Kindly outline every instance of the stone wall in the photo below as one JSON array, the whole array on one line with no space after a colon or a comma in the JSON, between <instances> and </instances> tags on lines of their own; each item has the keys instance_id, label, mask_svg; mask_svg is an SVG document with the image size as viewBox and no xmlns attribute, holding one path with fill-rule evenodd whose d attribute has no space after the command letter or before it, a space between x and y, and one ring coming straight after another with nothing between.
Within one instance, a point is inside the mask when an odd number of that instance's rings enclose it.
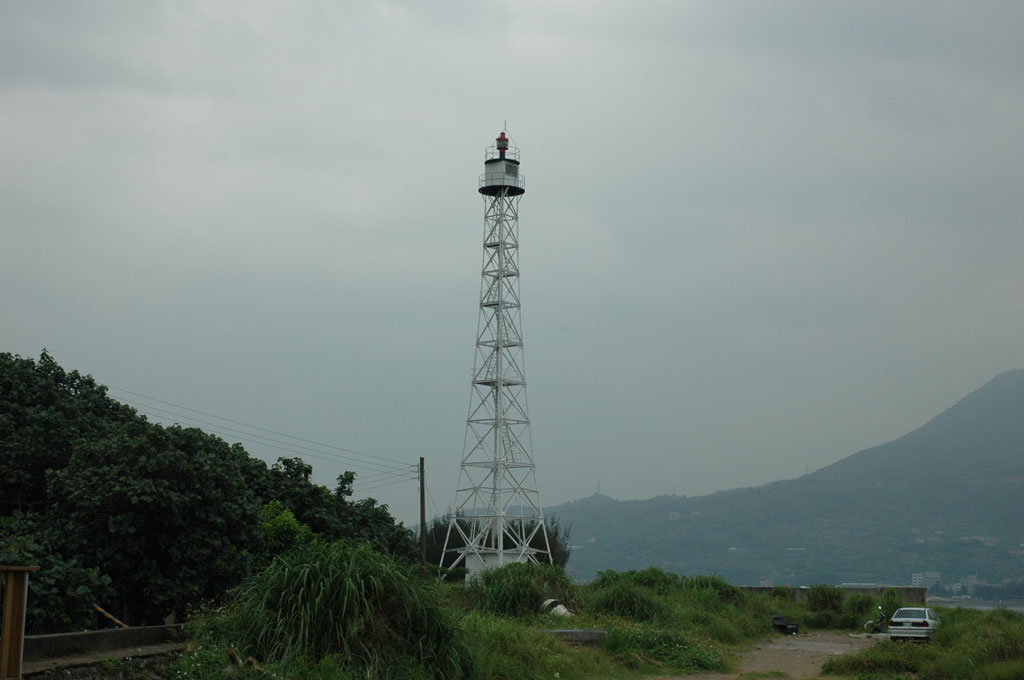
<instances>
[{"instance_id":1,"label":"stone wall","mask_svg":"<svg viewBox=\"0 0 1024 680\"><path fill-rule=\"evenodd\" d=\"M891 588L901 592L904 600L907 604L922 605L927 605L927 589L923 587L907 586L846 585L838 586L847 596L858 593L865 593L880 598L885 591ZM775 588L768 586L738 586L743 590L756 593L771 593ZM803 601L806 597L809 587L803 586L791 588L795 601Z\"/></svg>"}]
</instances>

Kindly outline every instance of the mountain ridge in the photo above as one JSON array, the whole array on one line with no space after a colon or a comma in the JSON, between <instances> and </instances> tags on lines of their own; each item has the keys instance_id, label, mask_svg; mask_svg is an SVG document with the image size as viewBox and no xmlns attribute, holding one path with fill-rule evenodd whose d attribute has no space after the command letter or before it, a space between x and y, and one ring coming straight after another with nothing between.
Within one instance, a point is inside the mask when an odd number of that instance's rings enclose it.
<instances>
[{"instance_id":1,"label":"mountain ridge","mask_svg":"<svg viewBox=\"0 0 1024 680\"><path fill-rule=\"evenodd\" d=\"M656 565L680 573L714 573L738 582L755 583L766 581L796 585L810 582L871 581L906 583L914 571L940 571L958 579L965 570L997 580L1024 579L1024 368L1003 372L921 426L892 441L851 454L837 462L801 477L694 497L661 496L644 500L619 501L599 494L544 510L570 528L574 550L568 566L577 578L588 579L602 569L630 569Z\"/></svg>"}]
</instances>

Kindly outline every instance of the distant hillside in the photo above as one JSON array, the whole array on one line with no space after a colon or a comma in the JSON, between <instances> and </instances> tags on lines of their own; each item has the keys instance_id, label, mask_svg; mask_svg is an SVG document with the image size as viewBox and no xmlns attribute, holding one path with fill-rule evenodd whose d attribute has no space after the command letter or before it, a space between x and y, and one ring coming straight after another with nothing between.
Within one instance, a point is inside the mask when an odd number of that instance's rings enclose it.
<instances>
[{"instance_id":1,"label":"distant hillside","mask_svg":"<svg viewBox=\"0 0 1024 680\"><path fill-rule=\"evenodd\" d=\"M892 442L861 451L834 464L800 478L694 498L665 496L639 501L620 501L597 495L545 510L572 528L573 555L568 565L578 578L591 578L598 570L643 568L654 564L679 573L716 573L731 581L755 584L768 579L777 584L835 583L853 581L908 583L912 572L939 571L947 582L957 581L971 571L993 583L1007 578L1024 579L1024 369L1003 373L920 428Z\"/></svg>"}]
</instances>

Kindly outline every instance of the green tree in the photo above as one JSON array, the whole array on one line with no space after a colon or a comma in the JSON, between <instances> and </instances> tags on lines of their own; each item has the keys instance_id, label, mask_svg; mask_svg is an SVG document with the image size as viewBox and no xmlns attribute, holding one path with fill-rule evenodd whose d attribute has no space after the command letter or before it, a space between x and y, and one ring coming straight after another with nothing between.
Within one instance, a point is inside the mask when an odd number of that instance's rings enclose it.
<instances>
[{"instance_id":1,"label":"green tree","mask_svg":"<svg viewBox=\"0 0 1024 680\"><path fill-rule=\"evenodd\" d=\"M53 500L47 494L46 471L64 468L76 446L106 435L119 428L138 432L148 426L132 409L107 397L105 387L96 384L91 376L82 376L77 371L65 372L47 351L43 350L38 362L8 353L0 353L0 514L9 514L16 510L44 511Z\"/></svg>"},{"instance_id":2,"label":"green tree","mask_svg":"<svg viewBox=\"0 0 1024 680\"><path fill-rule=\"evenodd\" d=\"M16 512L9 516L0 516L0 565L40 566L40 571L31 574L29 578L29 594L26 606L26 629L34 633L49 633L88 626L93 620L93 603L107 601L113 594L109 577L100 574L98 569L81 565L76 558L65 559L60 550L65 538L59 528L39 514Z\"/></svg>"},{"instance_id":3,"label":"green tree","mask_svg":"<svg viewBox=\"0 0 1024 680\"><path fill-rule=\"evenodd\" d=\"M297 520L291 510L285 507L278 500L272 500L261 509L262 520L259 526L259 537L255 550L257 561L255 566L256 570L267 565L277 556L288 552L298 547L307 545L319 539L320 535L313 532L309 526Z\"/></svg>"},{"instance_id":4,"label":"green tree","mask_svg":"<svg viewBox=\"0 0 1024 680\"><path fill-rule=\"evenodd\" d=\"M217 596L240 581L248 569L247 548L257 541L259 504L242 473L247 456L240 446L228 446L224 441L193 428L153 426L139 437L122 433L79 445L66 468L49 474L51 494L57 499L57 513L74 527L67 541L86 564L96 564L112 578L124 614L135 623L154 623L173 611L182 615L190 604Z\"/></svg>"},{"instance_id":5,"label":"green tree","mask_svg":"<svg viewBox=\"0 0 1024 680\"><path fill-rule=\"evenodd\" d=\"M266 471L263 481L258 486L257 491L265 503L275 499L293 513L297 520L309 526L312 531L333 537L338 530L338 521L331 492L327 487L313 483L311 479L313 470L312 466L298 457L288 458L282 457Z\"/></svg>"},{"instance_id":6,"label":"green tree","mask_svg":"<svg viewBox=\"0 0 1024 680\"><path fill-rule=\"evenodd\" d=\"M350 501L354 473L342 474L334 491L311 481L312 467L298 458L282 459L272 466L250 457L243 448L194 428L157 426L106 395L106 389L88 376L66 371L44 350L38 361L0 353L0 518L5 518L5 545L18 547L18 559L33 559L44 567L29 583L54 585L50 595L66 598L66 616L52 618L54 624L78 625L78 606L68 593L92 588L108 574L117 593L103 605L131 623L154 622L172 612L182 613L192 603L218 596L245 578L255 558L267 559L281 549L273 530L292 522L330 540L343 539L412 560L417 556L411 533L395 521L386 507L373 499ZM276 500L282 510L272 519L261 513L260 508ZM46 526L45 541L39 540L38 526Z\"/></svg>"},{"instance_id":7,"label":"green tree","mask_svg":"<svg viewBox=\"0 0 1024 680\"><path fill-rule=\"evenodd\" d=\"M406 561L413 562L419 560L419 545L412 532L394 519L387 505L381 504L374 498L368 498L357 501L349 500L355 475L351 471L338 476L337 484L333 494L335 511L339 519L339 533L336 538L344 539L353 544L366 543L376 550L394 555Z\"/></svg>"},{"instance_id":8,"label":"green tree","mask_svg":"<svg viewBox=\"0 0 1024 680\"><path fill-rule=\"evenodd\" d=\"M567 564L572 553L571 538L571 526L563 526L558 517L549 517L545 522L551 557L551 563L564 568ZM542 541L542 537L538 535L535 539L533 547L540 548L539 541Z\"/></svg>"}]
</instances>

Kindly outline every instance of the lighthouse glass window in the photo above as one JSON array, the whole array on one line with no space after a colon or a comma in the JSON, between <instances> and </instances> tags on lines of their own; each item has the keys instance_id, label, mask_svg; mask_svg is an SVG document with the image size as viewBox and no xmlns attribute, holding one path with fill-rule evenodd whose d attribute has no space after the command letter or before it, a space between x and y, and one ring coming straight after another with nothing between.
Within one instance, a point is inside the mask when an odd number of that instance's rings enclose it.
<instances>
[{"instance_id":1,"label":"lighthouse glass window","mask_svg":"<svg viewBox=\"0 0 1024 680\"><path fill-rule=\"evenodd\" d=\"M518 166L512 163L505 163L505 173L511 175L518 175Z\"/></svg>"}]
</instances>

